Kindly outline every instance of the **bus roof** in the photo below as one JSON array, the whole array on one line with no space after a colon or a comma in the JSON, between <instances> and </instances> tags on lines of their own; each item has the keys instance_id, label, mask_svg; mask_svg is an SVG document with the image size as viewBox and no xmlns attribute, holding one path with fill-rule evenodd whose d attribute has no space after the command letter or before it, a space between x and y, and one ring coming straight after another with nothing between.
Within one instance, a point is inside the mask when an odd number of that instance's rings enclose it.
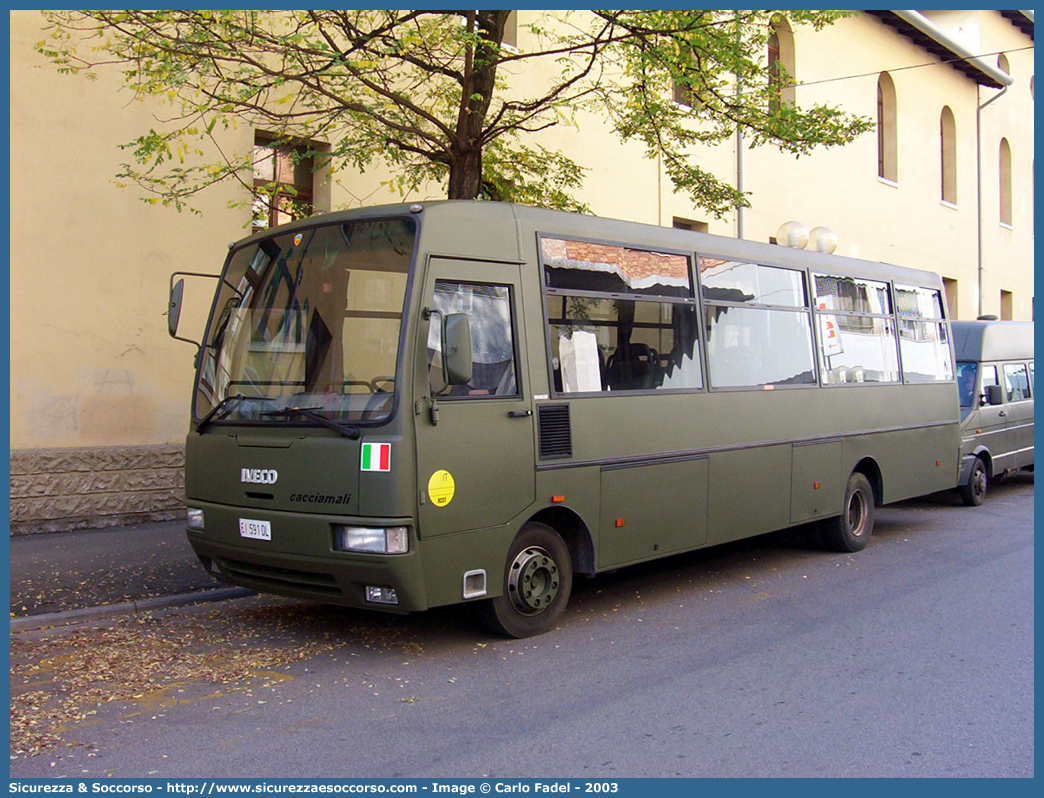
<instances>
[{"instance_id":1,"label":"bus roof","mask_svg":"<svg viewBox=\"0 0 1044 798\"><path fill-rule=\"evenodd\" d=\"M951 324L957 361L979 361L1032 359L1034 355L1034 324L1030 322L996 321L956 321Z\"/></svg>"},{"instance_id":2,"label":"bus roof","mask_svg":"<svg viewBox=\"0 0 1044 798\"><path fill-rule=\"evenodd\" d=\"M368 207L310 217L256 233L232 246L268 236L277 230L289 231L338 222L394 215L416 214L422 221L427 217L442 224L430 226L425 232L425 249L436 254L524 261L529 248L537 246L535 240L525 240L529 232L571 235L636 246L663 247L729 259L772 264L882 280L896 280L924 287L942 287L941 279L934 273L895 265L668 227L492 201L438 200Z\"/></svg>"}]
</instances>

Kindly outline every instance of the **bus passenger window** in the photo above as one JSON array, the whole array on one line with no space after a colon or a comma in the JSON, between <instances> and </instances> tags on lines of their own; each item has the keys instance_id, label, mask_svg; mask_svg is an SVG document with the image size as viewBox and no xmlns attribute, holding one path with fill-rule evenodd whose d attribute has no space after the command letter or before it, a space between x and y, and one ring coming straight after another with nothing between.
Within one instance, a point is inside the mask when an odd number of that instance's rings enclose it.
<instances>
[{"instance_id":1,"label":"bus passenger window","mask_svg":"<svg viewBox=\"0 0 1044 798\"><path fill-rule=\"evenodd\" d=\"M556 393L614 392L703 387L697 336L696 309L692 304L557 295L547 297L547 307L552 368Z\"/></svg>"},{"instance_id":2,"label":"bus passenger window","mask_svg":"<svg viewBox=\"0 0 1044 798\"><path fill-rule=\"evenodd\" d=\"M699 350L696 306L692 288L689 256L682 254L641 249L606 243L541 237L541 253L544 275L553 390L559 394L703 388Z\"/></svg>"},{"instance_id":3,"label":"bus passenger window","mask_svg":"<svg viewBox=\"0 0 1044 798\"><path fill-rule=\"evenodd\" d=\"M895 322L891 317L891 302L888 283L859 278L821 274L814 274L813 278L814 298L820 343L820 362L824 384L899 382L900 374Z\"/></svg>"},{"instance_id":4,"label":"bus passenger window","mask_svg":"<svg viewBox=\"0 0 1044 798\"><path fill-rule=\"evenodd\" d=\"M904 379L908 383L920 383L953 380L953 366L946 326L943 322L942 300L939 290L895 285L896 307L899 323L900 354Z\"/></svg>"},{"instance_id":5,"label":"bus passenger window","mask_svg":"<svg viewBox=\"0 0 1044 798\"><path fill-rule=\"evenodd\" d=\"M701 288L706 311L707 355L710 384L712 388L727 388L815 384L816 377L810 318L803 274L798 270L700 256L699 263Z\"/></svg>"},{"instance_id":6,"label":"bus passenger window","mask_svg":"<svg viewBox=\"0 0 1044 798\"><path fill-rule=\"evenodd\" d=\"M482 398L518 395L513 337L510 290L507 286L465 283L436 280L433 305L443 316L453 313L466 313L471 329L473 360L471 381L464 385L456 385L446 388L442 373L440 319L440 314L432 314L428 333L427 354L430 388L434 394L448 398L459 397Z\"/></svg>"}]
</instances>

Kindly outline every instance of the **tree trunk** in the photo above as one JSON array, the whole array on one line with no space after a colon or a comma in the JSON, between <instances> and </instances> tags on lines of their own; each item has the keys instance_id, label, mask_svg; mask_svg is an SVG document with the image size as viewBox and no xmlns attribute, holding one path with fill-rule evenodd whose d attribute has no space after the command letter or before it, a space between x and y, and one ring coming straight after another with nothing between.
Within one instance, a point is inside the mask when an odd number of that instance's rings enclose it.
<instances>
[{"instance_id":1,"label":"tree trunk","mask_svg":"<svg viewBox=\"0 0 1044 798\"><path fill-rule=\"evenodd\" d=\"M448 194L448 199L475 199L480 196L482 185L482 154L480 148L472 147L459 153L455 152L450 167Z\"/></svg>"},{"instance_id":2,"label":"tree trunk","mask_svg":"<svg viewBox=\"0 0 1044 798\"><path fill-rule=\"evenodd\" d=\"M477 199L482 192L482 137L485 119L493 96L501 42L503 38L505 23L510 11L504 10L466 12L468 33L477 31L482 41L474 51L469 51L466 56L461 98L456 130L456 138L452 147L448 192L448 199Z\"/></svg>"}]
</instances>

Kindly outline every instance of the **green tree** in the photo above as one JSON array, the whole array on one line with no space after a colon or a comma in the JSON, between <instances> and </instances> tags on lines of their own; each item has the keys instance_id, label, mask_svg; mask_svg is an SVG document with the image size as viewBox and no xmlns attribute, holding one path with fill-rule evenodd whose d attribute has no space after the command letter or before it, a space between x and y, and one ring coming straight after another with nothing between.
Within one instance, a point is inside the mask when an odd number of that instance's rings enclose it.
<instances>
[{"instance_id":1,"label":"green tree","mask_svg":"<svg viewBox=\"0 0 1044 798\"><path fill-rule=\"evenodd\" d=\"M133 156L118 176L145 189L149 201L190 208L192 195L217 182L235 178L252 189L252 153L224 152L215 133L242 122L259 127L286 144L323 141L329 146L314 154L331 168L384 168L393 187L404 193L432 180L441 183L450 199L488 198L583 211L572 195L582 185L584 169L573 160L540 144L534 134L557 125L577 125L581 112L606 121L620 140L641 142L649 158L660 158L676 189L718 217L747 201L741 193L699 166L693 157L694 145L721 143L741 127L750 146L769 144L799 156L818 146L842 145L870 128L870 121L821 104L803 108L780 101L787 75L771 80L765 44L774 18L821 29L843 15L837 11L545 11L528 25L522 51L502 43L512 11L366 11L360 10L230 11L184 10L176 11L47 11L47 38L35 47L63 72L93 75L102 68L122 69L124 87L140 99L151 98L171 106L170 117L124 146ZM672 102L672 90L681 86L689 105Z\"/></svg>"}]
</instances>

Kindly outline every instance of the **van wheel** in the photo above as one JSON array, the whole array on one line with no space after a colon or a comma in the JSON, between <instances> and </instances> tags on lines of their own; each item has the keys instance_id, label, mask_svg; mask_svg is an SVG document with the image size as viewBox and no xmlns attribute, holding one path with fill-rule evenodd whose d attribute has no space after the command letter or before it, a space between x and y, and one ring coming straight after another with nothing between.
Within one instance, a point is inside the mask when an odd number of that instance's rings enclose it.
<instances>
[{"instance_id":1,"label":"van wheel","mask_svg":"<svg viewBox=\"0 0 1044 798\"><path fill-rule=\"evenodd\" d=\"M562 539L551 527L533 521L523 528L510 547L507 558L502 595L477 605L482 619L494 631L507 637L520 638L541 634L551 629L564 612L570 596L572 583L572 569L569 551Z\"/></svg>"},{"instance_id":2,"label":"van wheel","mask_svg":"<svg viewBox=\"0 0 1044 798\"><path fill-rule=\"evenodd\" d=\"M820 531L821 539L825 547L833 551L846 552L854 552L862 550L867 544L872 533L874 522L874 498L871 486L867 478L861 473L856 472L851 475L848 482L841 515L824 521Z\"/></svg>"},{"instance_id":3,"label":"van wheel","mask_svg":"<svg viewBox=\"0 0 1044 798\"><path fill-rule=\"evenodd\" d=\"M988 481L985 465L982 459L977 457L972 467L968 482L959 488L963 503L967 506L980 506L983 502L987 492Z\"/></svg>"}]
</instances>

